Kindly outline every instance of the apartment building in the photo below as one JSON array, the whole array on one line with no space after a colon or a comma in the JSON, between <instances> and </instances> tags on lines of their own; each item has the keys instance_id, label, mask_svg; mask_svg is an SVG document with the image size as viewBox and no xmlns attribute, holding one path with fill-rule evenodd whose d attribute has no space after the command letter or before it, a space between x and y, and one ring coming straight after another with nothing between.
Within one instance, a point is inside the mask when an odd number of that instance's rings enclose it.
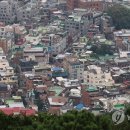
<instances>
[{"instance_id":1,"label":"apartment building","mask_svg":"<svg viewBox=\"0 0 130 130\"><path fill-rule=\"evenodd\" d=\"M19 34L17 35L21 36L19 35L24 36L26 35L26 31L25 27L20 25L21 24L14 24L12 25L6 25L8 26L4 25L1 25L0 28L0 38L5 38L10 39L12 37L13 39L14 35L15 34Z\"/></svg>"},{"instance_id":2,"label":"apartment building","mask_svg":"<svg viewBox=\"0 0 130 130\"><path fill-rule=\"evenodd\" d=\"M7 33L6 33L5 29L6 30L4 25L1 25L0 28L0 38L6 38Z\"/></svg>"},{"instance_id":3,"label":"apartment building","mask_svg":"<svg viewBox=\"0 0 130 130\"><path fill-rule=\"evenodd\" d=\"M112 18L109 16L105 15L101 17L101 29L102 33L108 34L106 33L112 33L114 29L113 22L112 23Z\"/></svg>"},{"instance_id":4,"label":"apartment building","mask_svg":"<svg viewBox=\"0 0 130 130\"><path fill-rule=\"evenodd\" d=\"M26 42L27 43L34 45L36 45L41 42L41 35L39 35L38 30L32 29L30 29L29 32L29 34L25 36Z\"/></svg>"},{"instance_id":5,"label":"apartment building","mask_svg":"<svg viewBox=\"0 0 130 130\"><path fill-rule=\"evenodd\" d=\"M27 32L26 31L25 27L18 24L14 24L12 25L6 25L8 26L4 25L1 25L0 28L0 47L2 47L2 50L3 48L5 54L7 54L9 50L12 50L13 53L15 49L20 47L18 46L24 44L25 40L24 36L25 36ZM13 47L11 46L14 45Z\"/></svg>"},{"instance_id":6,"label":"apartment building","mask_svg":"<svg viewBox=\"0 0 130 130\"><path fill-rule=\"evenodd\" d=\"M48 64L43 63L39 63L38 65L33 66L32 73L34 73L36 75L41 75L48 76L48 72L49 74L51 70L51 66Z\"/></svg>"},{"instance_id":7,"label":"apartment building","mask_svg":"<svg viewBox=\"0 0 130 130\"><path fill-rule=\"evenodd\" d=\"M65 58L63 62L63 65L66 70L67 70L69 74L69 78L72 79L77 79L81 81L82 79L83 81L83 77L84 67L83 63L78 60L77 57L73 56L69 56L65 57Z\"/></svg>"},{"instance_id":8,"label":"apartment building","mask_svg":"<svg viewBox=\"0 0 130 130\"><path fill-rule=\"evenodd\" d=\"M29 60L25 59L19 59L19 64L18 62L19 66L18 64L19 68L19 70L17 71L21 72L25 72L32 71L33 67L39 63L33 60L34 59L31 60L27 59Z\"/></svg>"},{"instance_id":9,"label":"apartment building","mask_svg":"<svg viewBox=\"0 0 130 130\"><path fill-rule=\"evenodd\" d=\"M99 86L102 85L100 86L104 86L108 87L113 85L114 83L114 82L112 78L111 73L108 71L104 71L101 69L102 68L95 65L89 65L88 67L87 65L87 69L88 70L84 71L84 82L86 82L93 85Z\"/></svg>"},{"instance_id":10,"label":"apartment building","mask_svg":"<svg viewBox=\"0 0 130 130\"><path fill-rule=\"evenodd\" d=\"M79 53L77 54L81 53L84 53L86 50L86 43L73 43L73 52L75 53Z\"/></svg>"},{"instance_id":11,"label":"apartment building","mask_svg":"<svg viewBox=\"0 0 130 130\"><path fill-rule=\"evenodd\" d=\"M42 87L44 83L42 77L40 76L36 76L32 74L25 73L24 76L25 85L28 90L30 89L30 90L34 88L39 85L42 85Z\"/></svg>"},{"instance_id":12,"label":"apartment building","mask_svg":"<svg viewBox=\"0 0 130 130\"><path fill-rule=\"evenodd\" d=\"M62 68L58 67L55 67L51 68L51 73L48 75L51 76L52 78L63 77L65 78L69 76L68 75L67 71Z\"/></svg>"},{"instance_id":13,"label":"apartment building","mask_svg":"<svg viewBox=\"0 0 130 130\"><path fill-rule=\"evenodd\" d=\"M74 8L78 8L78 0L67 0L67 9L69 10L73 10Z\"/></svg>"},{"instance_id":14,"label":"apartment building","mask_svg":"<svg viewBox=\"0 0 130 130\"><path fill-rule=\"evenodd\" d=\"M103 11L105 8L105 1L101 0L67 0L67 6L68 10L73 10L74 8L78 8L91 9L99 11Z\"/></svg>"},{"instance_id":15,"label":"apartment building","mask_svg":"<svg viewBox=\"0 0 130 130\"><path fill-rule=\"evenodd\" d=\"M114 34L114 38L116 45L120 51L121 50L126 51L130 51L130 30L124 29L123 29L119 31L116 31L112 34Z\"/></svg>"},{"instance_id":16,"label":"apartment building","mask_svg":"<svg viewBox=\"0 0 130 130\"><path fill-rule=\"evenodd\" d=\"M41 21L44 25L46 25L51 22L52 15L51 8L45 7L47 8L43 7L40 7L38 15L40 17Z\"/></svg>"},{"instance_id":17,"label":"apartment building","mask_svg":"<svg viewBox=\"0 0 130 130\"><path fill-rule=\"evenodd\" d=\"M48 47L48 49L52 54L56 55L63 52L66 47L67 41L66 32L62 33L52 34L45 34L42 38L42 40L41 40L44 45L44 46Z\"/></svg>"},{"instance_id":18,"label":"apartment building","mask_svg":"<svg viewBox=\"0 0 130 130\"><path fill-rule=\"evenodd\" d=\"M89 27L93 22L93 16L91 12L85 9L74 9L73 13L70 15L68 17L65 21L65 26L66 30L70 32L71 30L75 30L79 31L81 35L85 35L87 32L89 28Z\"/></svg>"},{"instance_id":19,"label":"apartment building","mask_svg":"<svg viewBox=\"0 0 130 130\"><path fill-rule=\"evenodd\" d=\"M4 52L4 53L6 56L9 50L10 46L9 40L8 42L5 38L1 38L0 41L0 47Z\"/></svg>"},{"instance_id":20,"label":"apartment building","mask_svg":"<svg viewBox=\"0 0 130 130\"><path fill-rule=\"evenodd\" d=\"M13 23L14 22L16 18L16 14L18 7L18 3L14 0L3 0L1 1L0 2L0 20L1 22L5 22L6 24Z\"/></svg>"},{"instance_id":21,"label":"apartment building","mask_svg":"<svg viewBox=\"0 0 130 130\"><path fill-rule=\"evenodd\" d=\"M16 84L17 82L17 77L14 72L14 69L11 67L10 66L8 61L7 60L5 55L4 54L0 54L0 83L12 84Z\"/></svg>"},{"instance_id":22,"label":"apartment building","mask_svg":"<svg viewBox=\"0 0 130 130\"><path fill-rule=\"evenodd\" d=\"M33 17L35 17L38 13L39 8L38 7L38 3L32 2L30 2L26 4L21 7L17 10L17 20L20 21L25 21L32 18Z\"/></svg>"},{"instance_id":23,"label":"apartment building","mask_svg":"<svg viewBox=\"0 0 130 130\"><path fill-rule=\"evenodd\" d=\"M40 62L48 63L48 59L49 61L47 54L46 56L47 49L43 47L39 47L35 46L33 47L28 47L24 48L23 53L24 58L26 59L30 59L35 61Z\"/></svg>"}]
</instances>

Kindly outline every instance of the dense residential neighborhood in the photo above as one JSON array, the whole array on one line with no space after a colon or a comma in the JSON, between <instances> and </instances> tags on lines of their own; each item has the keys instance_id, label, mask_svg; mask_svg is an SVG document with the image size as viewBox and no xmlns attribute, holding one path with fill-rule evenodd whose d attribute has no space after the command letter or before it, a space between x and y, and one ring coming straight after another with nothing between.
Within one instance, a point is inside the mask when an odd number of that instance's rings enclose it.
<instances>
[{"instance_id":1,"label":"dense residential neighborhood","mask_svg":"<svg viewBox=\"0 0 130 130\"><path fill-rule=\"evenodd\" d=\"M113 1L109 0L35 0L0 0L0 111L7 115L20 115L24 113L27 116L36 115L40 112L46 112L52 114L61 115L70 111L75 110L79 111L86 110L96 115L106 114L120 110L125 111L128 104L130 104L130 21L129 14L124 12L127 10L130 14L130 2L126 0L117 0ZM97 129L90 129L93 130L99 130ZM123 18L123 12L125 17Z\"/></svg>"}]
</instances>

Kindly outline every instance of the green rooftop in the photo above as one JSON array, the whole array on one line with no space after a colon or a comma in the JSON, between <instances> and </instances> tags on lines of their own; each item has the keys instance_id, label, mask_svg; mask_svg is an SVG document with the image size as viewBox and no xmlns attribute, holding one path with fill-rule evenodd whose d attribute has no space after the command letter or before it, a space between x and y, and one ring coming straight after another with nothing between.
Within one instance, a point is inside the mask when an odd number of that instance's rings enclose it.
<instances>
[{"instance_id":1,"label":"green rooftop","mask_svg":"<svg viewBox=\"0 0 130 130\"><path fill-rule=\"evenodd\" d=\"M86 42L87 44L88 39L84 36L82 37L80 37L80 42Z\"/></svg>"},{"instance_id":2,"label":"green rooftop","mask_svg":"<svg viewBox=\"0 0 130 130\"><path fill-rule=\"evenodd\" d=\"M111 42L113 41L108 40L107 41L106 39L105 44L110 45L114 44Z\"/></svg>"},{"instance_id":3,"label":"green rooftop","mask_svg":"<svg viewBox=\"0 0 130 130\"><path fill-rule=\"evenodd\" d=\"M52 87L48 90L50 91L54 91L57 97L63 90L63 88L58 86L53 86L55 87Z\"/></svg>"},{"instance_id":4,"label":"green rooftop","mask_svg":"<svg viewBox=\"0 0 130 130\"><path fill-rule=\"evenodd\" d=\"M38 30L38 32L42 33L46 33L48 31L47 27L43 27L39 26L37 30Z\"/></svg>"},{"instance_id":5,"label":"green rooftop","mask_svg":"<svg viewBox=\"0 0 130 130\"><path fill-rule=\"evenodd\" d=\"M93 92L99 90L97 88L93 86L89 86L89 87L85 89L89 92Z\"/></svg>"},{"instance_id":6,"label":"green rooftop","mask_svg":"<svg viewBox=\"0 0 130 130\"><path fill-rule=\"evenodd\" d=\"M6 104L14 103L14 100L12 99L7 99L6 102Z\"/></svg>"},{"instance_id":7,"label":"green rooftop","mask_svg":"<svg viewBox=\"0 0 130 130\"><path fill-rule=\"evenodd\" d=\"M42 48L46 47L42 44L38 43L37 45L33 45L33 47L44 47Z\"/></svg>"},{"instance_id":8,"label":"green rooftop","mask_svg":"<svg viewBox=\"0 0 130 130\"><path fill-rule=\"evenodd\" d=\"M125 105L123 104L118 104L114 105L114 108L119 109L124 109L125 107Z\"/></svg>"},{"instance_id":9,"label":"green rooftop","mask_svg":"<svg viewBox=\"0 0 130 130\"><path fill-rule=\"evenodd\" d=\"M102 62L103 61L109 60L115 58L115 56L113 55L106 55L104 56L99 56L99 58Z\"/></svg>"}]
</instances>

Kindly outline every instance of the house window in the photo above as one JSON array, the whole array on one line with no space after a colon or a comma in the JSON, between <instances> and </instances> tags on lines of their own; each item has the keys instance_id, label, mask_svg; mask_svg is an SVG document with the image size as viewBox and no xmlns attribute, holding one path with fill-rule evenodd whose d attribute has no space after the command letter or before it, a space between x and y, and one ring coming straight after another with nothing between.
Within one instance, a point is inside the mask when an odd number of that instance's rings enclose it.
<instances>
[{"instance_id":1,"label":"house window","mask_svg":"<svg viewBox=\"0 0 130 130\"><path fill-rule=\"evenodd\" d=\"M72 69L75 69L75 66L72 66Z\"/></svg>"},{"instance_id":2,"label":"house window","mask_svg":"<svg viewBox=\"0 0 130 130\"><path fill-rule=\"evenodd\" d=\"M16 79L13 77L9 79L14 80Z\"/></svg>"},{"instance_id":3,"label":"house window","mask_svg":"<svg viewBox=\"0 0 130 130\"><path fill-rule=\"evenodd\" d=\"M79 66L76 66L76 68L79 68Z\"/></svg>"},{"instance_id":4,"label":"house window","mask_svg":"<svg viewBox=\"0 0 130 130\"><path fill-rule=\"evenodd\" d=\"M83 65L80 65L80 68L83 68Z\"/></svg>"},{"instance_id":5,"label":"house window","mask_svg":"<svg viewBox=\"0 0 130 130\"><path fill-rule=\"evenodd\" d=\"M104 74L102 77L103 78L105 78Z\"/></svg>"},{"instance_id":6,"label":"house window","mask_svg":"<svg viewBox=\"0 0 130 130\"><path fill-rule=\"evenodd\" d=\"M3 80L6 80L6 78L3 78Z\"/></svg>"}]
</instances>

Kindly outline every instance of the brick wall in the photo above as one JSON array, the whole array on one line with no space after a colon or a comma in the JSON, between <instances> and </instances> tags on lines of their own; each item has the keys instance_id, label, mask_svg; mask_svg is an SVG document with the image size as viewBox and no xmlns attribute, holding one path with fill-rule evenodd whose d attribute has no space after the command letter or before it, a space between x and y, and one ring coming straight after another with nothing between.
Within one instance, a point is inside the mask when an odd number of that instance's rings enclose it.
<instances>
[{"instance_id":1,"label":"brick wall","mask_svg":"<svg viewBox=\"0 0 130 130\"><path fill-rule=\"evenodd\" d=\"M103 11L104 9L104 5L105 7L104 1L88 1L84 2L79 0L67 0L67 6L68 10L73 10L74 8L78 8L91 9L89 8L97 10L98 11Z\"/></svg>"}]
</instances>

